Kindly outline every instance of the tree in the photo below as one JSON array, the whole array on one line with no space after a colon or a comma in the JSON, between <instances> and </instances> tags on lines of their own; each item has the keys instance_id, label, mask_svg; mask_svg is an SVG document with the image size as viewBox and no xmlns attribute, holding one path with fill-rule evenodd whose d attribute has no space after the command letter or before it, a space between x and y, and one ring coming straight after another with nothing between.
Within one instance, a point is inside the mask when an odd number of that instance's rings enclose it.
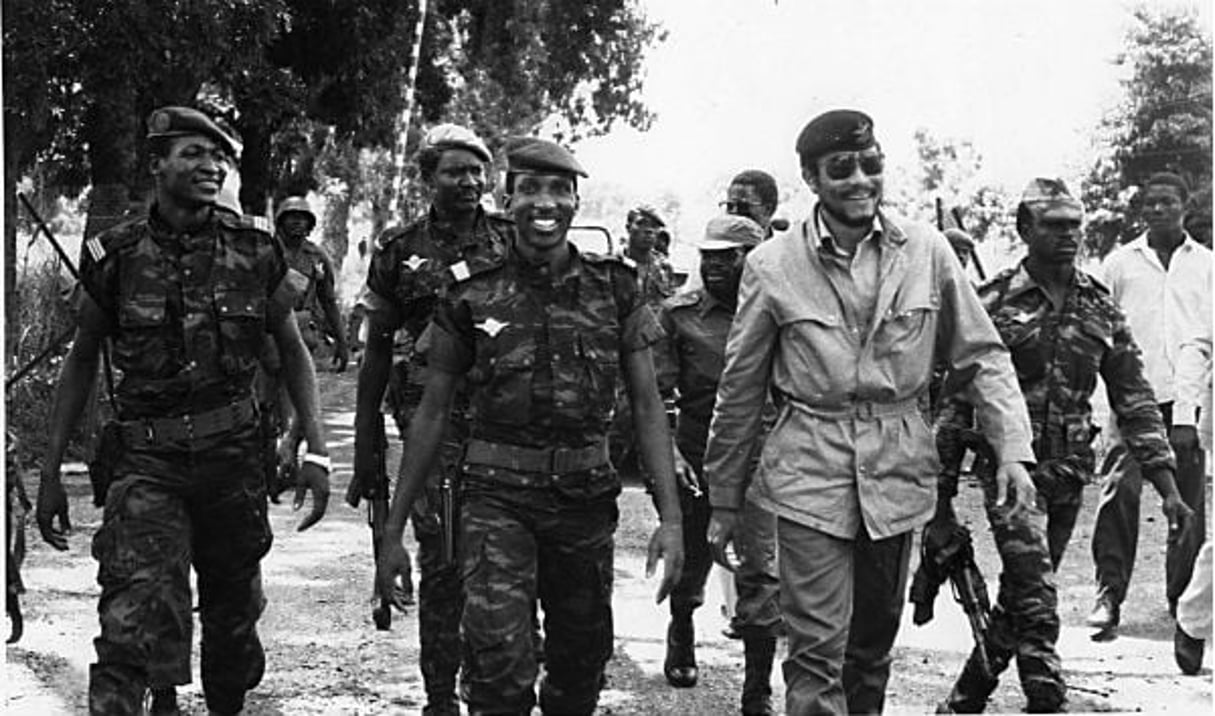
<instances>
[{"instance_id":1,"label":"tree","mask_svg":"<svg viewBox=\"0 0 1215 716\"><path fill-rule=\"evenodd\" d=\"M1144 6L1133 11L1134 26L1127 32L1125 49L1114 59L1114 64L1130 70L1122 85L1126 96L1102 121L1097 133L1106 151L1096 160L1083 185L1082 195L1089 217L1085 240L1089 250L1101 257L1120 242L1128 241L1142 231L1135 190L1152 172L1169 171L1183 175L1190 185L1195 200L1190 210L1193 227L1201 231L1203 223L1209 242L1212 165L1212 47L1193 10L1164 9L1157 11Z\"/></svg>"}]
</instances>

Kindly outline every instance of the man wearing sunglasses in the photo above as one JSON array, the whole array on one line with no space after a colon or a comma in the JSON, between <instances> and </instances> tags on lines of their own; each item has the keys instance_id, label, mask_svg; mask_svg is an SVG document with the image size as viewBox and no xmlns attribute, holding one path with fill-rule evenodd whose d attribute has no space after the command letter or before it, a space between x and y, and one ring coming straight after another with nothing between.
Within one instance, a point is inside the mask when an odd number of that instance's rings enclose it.
<instances>
[{"instance_id":1,"label":"man wearing sunglasses","mask_svg":"<svg viewBox=\"0 0 1215 716\"><path fill-rule=\"evenodd\" d=\"M745 170L735 176L728 187L726 200L720 204L727 214L747 217L759 224L764 231L766 239L773 234L773 219L778 203L778 189L774 178L766 172L759 170Z\"/></svg>"},{"instance_id":2,"label":"man wearing sunglasses","mask_svg":"<svg viewBox=\"0 0 1215 716\"><path fill-rule=\"evenodd\" d=\"M852 110L832 110L807 123L796 143L803 178L819 198L812 214L793 229L757 246L747 257L704 462L713 510L708 536L717 561L725 564L751 478L749 448L761 433L762 411L771 394L780 412L766 440L748 497L776 515L782 607L789 639L785 668L787 713L880 713L904 599L912 533L934 514L938 460L932 434L923 414L935 360L975 373L967 393L998 456L996 507L1014 514L1034 502L1034 488L1024 463L1033 463L1030 423L1009 355L944 237L928 226L899 222L881 212L884 160L868 115Z\"/></svg>"}]
</instances>

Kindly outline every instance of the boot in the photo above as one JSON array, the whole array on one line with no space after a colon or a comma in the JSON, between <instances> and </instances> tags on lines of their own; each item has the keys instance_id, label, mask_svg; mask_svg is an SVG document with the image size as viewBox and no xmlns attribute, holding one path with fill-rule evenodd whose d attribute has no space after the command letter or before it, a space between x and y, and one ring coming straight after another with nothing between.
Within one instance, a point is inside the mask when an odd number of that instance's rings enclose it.
<instances>
[{"instance_id":1,"label":"boot","mask_svg":"<svg viewBox=\"0 0 1215 716\"><path fill-rule=\"evenodd\" d=\"M695 686L698 680L698 669L695 658L694 647L695 636L691 611L673 614L668 628L667 639L667 650L664 665L664 673L668 682L673 686L679 688L687 688Z\"/></svg>"},{"instance_id":2,"label":"boot","mask_svg":"<svg viewBox=\"0 0 1215 716\"><path fill-rule=\"evenodd\" d=\"M984 674L975 656L972 654L965 664L946 701L939 705L937 713L981 713L985 709L989 697L998 684L997 679Z\"/></svg>"},{"instance_id":3,"label":"boot","mask_svg":"<svg viewBox=\"0 0 1215 716\"><path fill-rule=\"evenodd\" d=\"M147 711L150 716L175 716L180 714L175 687L169 686L162 688L154 688L150 690L150 703Z\"/></svg>"},{"instance_id":4,"label":"boot","mask_svg":"<svg viewBox=\"0 0 1215 716\"><path fill-rule=\"evenodd\" d=\"M741 702L743 716L772 716L774 713L771 700L772 691L770 681L776 645L775 637L744 638L745 672Z\"/></svg>"}]
</instances>

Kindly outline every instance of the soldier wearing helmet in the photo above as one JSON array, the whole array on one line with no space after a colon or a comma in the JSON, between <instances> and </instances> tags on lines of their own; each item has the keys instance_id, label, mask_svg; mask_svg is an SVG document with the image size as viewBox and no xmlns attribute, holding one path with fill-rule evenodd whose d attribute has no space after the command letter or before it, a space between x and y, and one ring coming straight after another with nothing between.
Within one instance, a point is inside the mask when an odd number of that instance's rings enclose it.
<instances>
[{"instance_id":1,"label":"soldier wearing helmet","mask_svg":"<svg viewBox=\"0 0 1215 716\"><path fill-rule=\"evenodd\" d=\"M309 284L295 306L296 317L305 343L313 352L320 344L323 333L331 336L335 342L333 366L338 373L345 370L349 357L336 295L336 284L332 262L323 248L307 239L317 224L317 218L306 198L292 195L281 202L275 213L276 235L284 245L289 265L309 279Z\"/></svg>"}]
</instances>

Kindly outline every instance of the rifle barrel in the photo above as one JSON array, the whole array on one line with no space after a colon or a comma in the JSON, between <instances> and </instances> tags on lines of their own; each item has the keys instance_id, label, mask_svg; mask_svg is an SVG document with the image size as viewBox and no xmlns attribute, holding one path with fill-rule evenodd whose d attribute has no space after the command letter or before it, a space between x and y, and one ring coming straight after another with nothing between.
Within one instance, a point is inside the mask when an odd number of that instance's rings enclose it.
<instances>
[{"instance_id":1,"label":"rifle barrel","mask_svg":"<svg viewBox=\"0 0 1215 716\"><path fill-rule=\"evenodd\" d=\"M18 192L17 196L30 215L34 220L38 227L47 237L52 246L74 278L79 281L80 277L79 272L70 258L56 239L50 229L23 192Z\"/></svg>"}]
</instances>

